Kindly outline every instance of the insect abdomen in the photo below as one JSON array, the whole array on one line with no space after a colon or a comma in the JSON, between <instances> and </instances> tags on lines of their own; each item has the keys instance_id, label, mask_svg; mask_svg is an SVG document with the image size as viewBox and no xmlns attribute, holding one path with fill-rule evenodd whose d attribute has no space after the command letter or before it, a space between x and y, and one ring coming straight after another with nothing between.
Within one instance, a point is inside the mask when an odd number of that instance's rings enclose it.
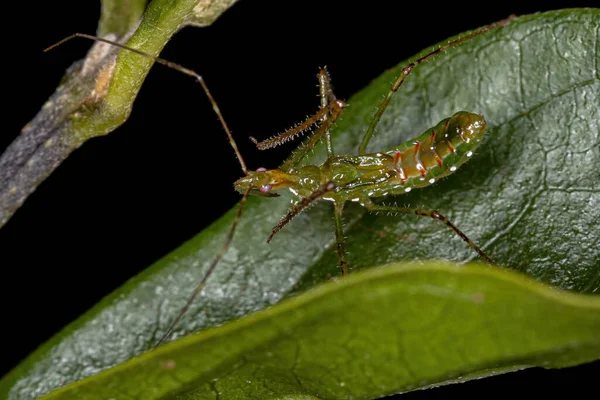
<instances>
[{"instance_id":1,"label":"insect abdomen","mask_svg":"<svg viewBox=\"0 0 600 400\"><path fill-rule=\"evenodd\" d=\"M385 152L394 157L394 168L397 173L396 177L390 180L387 186L388 193L397 194L409 191L413 188L419 188L427 186L439 179L452 173L470 158L482 140L486 127L486 122L482 115L463 112L458 112L450 118L443 120L433 128L428 130L420 136ZM380 195L386 193L382 191Z\"/></svg>"},{"instance_id":2,"label":"insect abdomen","mask_svg":"<svg viewBox=\"0 0 600 400\"><path fill-rule=\"evenodd\" d=\"M330 180L343 189L330 197L358 201L363 196L376 197L406 193L415 188L424 187L453 172L470 158L482 139L486 126L483 116L465 112L459 112L450 118L444 120L418 137L404 143L385 152L355 156L336 156L329 159L320 167L314 167L319 169L322 183ZM297 171L301 175L300 183L306 181L304 169ZM310 193L311 186L305 192Z\"/></svg>"}]
</instances>

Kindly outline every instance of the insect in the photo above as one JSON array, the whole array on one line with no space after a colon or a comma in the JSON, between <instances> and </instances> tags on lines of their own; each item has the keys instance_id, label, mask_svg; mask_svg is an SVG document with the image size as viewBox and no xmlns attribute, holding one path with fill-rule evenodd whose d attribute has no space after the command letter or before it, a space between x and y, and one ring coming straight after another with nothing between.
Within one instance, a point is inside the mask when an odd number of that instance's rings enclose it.
<instances>
[{"instance_id":1,"label":"insect","mask_svg":"<svg viewBox=\"0 0 600 400\"><path fill-rule=\"evenodd\" d=\"M336 247L341 275L349 274L349 263L343 234L342 219L345 202L356 202L372 212L410 213L440 221L450 228L487 263L494 265L490 257L454 224L436 210L379 205L376 199L405 193L428 186L451 174L469 159L480 144L486 129L486 121L482 115L461 111L443 120L417 137L393 147L374 153L367 153L366 149L380 119L393 96L416 67L435 56L472 38L509 23L515 16L488 25L438 48L404 67L388 92L371 121L356 155L341 155L334 152L330 129L346 108L346 103L334 96L329 75L324 69L317 73L321 103L317 112L296 126L266 140L251 139L259 150L266 150L297 138L307 131L313 131L279 169L258 168L254 171L248 169L221 111L202 76L180 65L113 41L91 35L76 33L47 48L45 52L76 37L80 37L113 45L147 58L195 78L206 94L226 134L244 175L233 184L242 195L238 210L225 241L219 252L158 344L167 339L202 289L231 244L248 196L255 195L273 198L278 190L289 189L297 198L287 213L272 230L267 243L296 216L318 201L325 200L333 203ZM298 166L321 139L326 143L327 159L323 164Z\"/></svg>"}]
</instances>

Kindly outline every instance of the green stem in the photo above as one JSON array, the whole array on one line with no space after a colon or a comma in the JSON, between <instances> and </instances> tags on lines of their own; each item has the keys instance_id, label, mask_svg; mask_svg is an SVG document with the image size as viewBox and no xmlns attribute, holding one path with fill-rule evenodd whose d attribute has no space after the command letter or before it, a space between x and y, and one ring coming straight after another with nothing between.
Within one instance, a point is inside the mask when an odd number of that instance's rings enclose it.
<instances>
[{"instance_id":1,"label":"green stem","mask_svg":"<svg viewBox=\"0 0 600 400\"><path fill-rule=\"evenodd\" d=\"M147 58L125 51L121 51L115 62L113 57L119 49L103 44L96 44L88 54L85 60L76 63L67 73L65 81L51 97L38 114L0 157L0 228L4 225L29 196L72 152L90 138L106 135L126 121L131 111L133 102L153 62ZM228 0L154 0L148 7L138 28L128 41L127 45L157 56L174 33L184 26L196 24L203 12L209 14L212 20L236 1ZM105 0L98 32L102 34L111 33L127 37L127 32L135 26L143 9L144 1L119 2Z\"/></svg>"}]
</instances>

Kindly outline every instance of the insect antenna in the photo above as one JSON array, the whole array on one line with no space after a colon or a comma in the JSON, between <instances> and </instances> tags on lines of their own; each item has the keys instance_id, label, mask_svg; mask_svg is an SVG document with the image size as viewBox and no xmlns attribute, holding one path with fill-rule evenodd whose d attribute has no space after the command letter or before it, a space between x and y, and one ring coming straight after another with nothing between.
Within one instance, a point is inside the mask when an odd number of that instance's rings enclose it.
<instances>
[{"instance_id":1,"label":"insect antenna","mask_svg":"<svg viewBox=\"0 0 600 400\"><path fill-rule=\"evenodd\" d=\"M175 63L122 44L106 39L92 35L80 33L75 33L48 47L44 51L45 53L70 40L78 37L106 43L134 53L176 70L194 78L202 87L212 106L213 110L216 114L226 134L240 164L242 170L245 175L248 175L248 170L229 128L218 106L202 76L194 71ZM222 258L232 243L234 235L248 197L254 186L250 185L244 194L239 204L239 207L227 237L220 251L211 264L201 280L196 286L177 316L166 332L157 343L156 346L162 344L171 334L200 292Z\"/></svg>"},{"instance_id":2,"label":"insect antenna","mask_svg":"<svg viewBox=\"0 0 600 400\"><path fill-rule=\"evenodd\" d=\"M43 51L47 52L57 47L70 40L78 37L101 42L121 48L147 58L192 77L201 85L212 106L213 110L216 114L226 134L240 164L242 170L245 175L248 175L248 170L236 143L216 101L213 97L203 77L194 71L181 65L161 58L111 40L105 39L97 36L81 33L75 33L67 37L44 49Z\"/></svg>"},{"instance_id":3,"label":"insect antenna","mask_svg":"<svg viewBox=\"0 0 600 400\"><path fill-rule=\"evenodd\" d=\"M201 281L196 286L177 316L168 329L156 345L157 347L164 342L171 334L185 313L201 291L209 277L211 276L219 262L231 244L239 221L241 217L245 204L250 192L253 188L251 184L244 194L239 204L238 210L235 217L225 242L220 251L211 264Z\"/></svg>"}]
</instances>

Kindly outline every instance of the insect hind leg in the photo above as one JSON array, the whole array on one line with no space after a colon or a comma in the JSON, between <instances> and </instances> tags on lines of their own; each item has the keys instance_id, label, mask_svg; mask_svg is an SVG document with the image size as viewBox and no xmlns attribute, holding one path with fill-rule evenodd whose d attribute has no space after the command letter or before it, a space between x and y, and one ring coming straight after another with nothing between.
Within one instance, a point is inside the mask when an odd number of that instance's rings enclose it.
<instances>
[{"instance_id":1,"label":"insect hind leg","mask_svg":"<svg viewBox=\"0 0 600 400\"><path fill-rule=\"evenodd\" d=\"M442 46L420 58L415 61L410 63L403 68L389 90L382 103L378 108L376 113L371 121L363 139L359 147L359 154L365 154L369 142L381 117L385 111L393 95L401 86L406 79L413 71L417 66L439 54L468 40L485 33L492 29L506 25L517 16L512 15L507 18L488 25L461 37L447 44Z\"/></svg>"},{"instance_id":2,"label":"insect hind leg","mask_svg":"<svg viewBox=\"0 0 600 400\"><path fill-rule=\"evenodd\" d=\"M443 223L451 229L489 264L495 266L497 266L488 255L476 244L463 233L460 229L444 216L435 210L431 210L415 208L407 208L391 206L376 205L372 203L368 203L364 206L371 212L386 212L415 214L419 216L430 217Z\"/></svg>"}]
</instances>

